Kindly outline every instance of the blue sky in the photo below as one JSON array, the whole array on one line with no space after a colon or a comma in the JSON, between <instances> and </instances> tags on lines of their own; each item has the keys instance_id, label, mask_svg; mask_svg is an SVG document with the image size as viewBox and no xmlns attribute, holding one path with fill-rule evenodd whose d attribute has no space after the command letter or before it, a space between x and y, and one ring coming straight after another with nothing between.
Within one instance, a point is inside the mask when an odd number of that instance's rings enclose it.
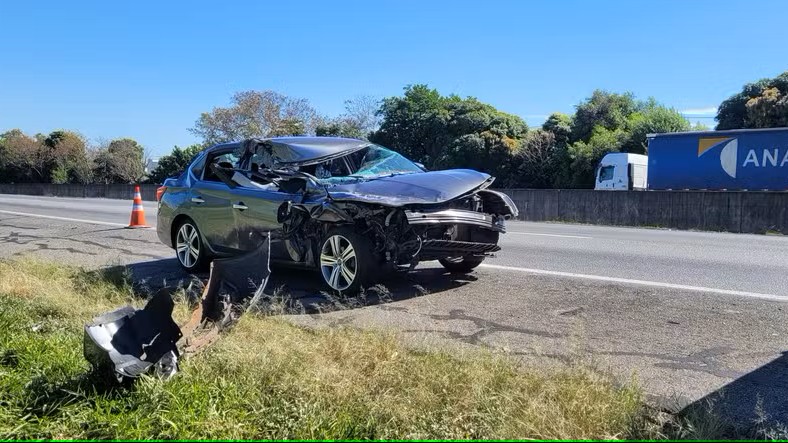
<instances>
[{"instance_id":1,"label":"blue sky","mask_svg":"<svg viewBox=\"0 0 788 443\"><path fill-rule=\"evenodd\" d=\"M408 0L388 1L265 1L115 2L105 1L0 2L0 131L17 127L30 134L64 128L77 130L92 140L127 136L137 139L156 156L196 141L188 131L201 112L226 105L233 91L272 89L288 95L307 98L320 113L334 116L342 111L343 100L361 94L383 97L400 94L406 84L426 83L442 92L476 97L538 126L551 111L572 112L574 105L598 88L655 98L680 110L713 116L713 108L747 82L788 71L788 1L521 1Z\"/></svg>"}]
</instances>

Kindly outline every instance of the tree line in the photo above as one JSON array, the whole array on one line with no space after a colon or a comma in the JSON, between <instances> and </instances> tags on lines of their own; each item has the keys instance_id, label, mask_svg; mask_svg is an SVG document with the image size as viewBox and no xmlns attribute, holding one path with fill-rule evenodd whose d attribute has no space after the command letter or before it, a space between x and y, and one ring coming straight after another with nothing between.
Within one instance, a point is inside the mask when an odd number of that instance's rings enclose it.
<instances>
[{"instance_id":1,"label":"tree line","mask_svg":"<svg viewBox=\"0 0 788 443\"><path fill-rule=\"evenodd\" d=\"M47 135L41 134L30 136L17 129L13 129L0 135L0 182L11 183L134 183L145 179L145 149L132 139L124 138L99 143L95 146L89 147L87 140L77 132L62 130L54 131Z\"/></svg>"},{"instance_id":2,"label":"tree line","mask_svg":"<svg viewBox=\"0 0 788 443\"><path fill-rule=\"evenodd\" d=\"M30 136L15 128L0 135L0 182L81 183L159 183L183 170L195 154L207 146L252 137L299 135L339 136L364 139L396 150L431 169L470 168L496 175L496 187L557 188L587 188L593 186L595 168L601 158L609 152L647 153L646 134L709 129L701 125L693 125L677 111L650 98L641 101L632 94L598 90L576 105L574 114L553 113L540 127L530 128L522 118L502 111L473 97L442 94L426 85L418 84L405 87L402 95L381 99L361 95L347 100L343 114L331 118L320 115L306 99L289 97L273 91L245 91L234 94L228 107L217 107L200 115L191 130L202 143L182 148L177 146L167 155L160 158L156 169L146 170L147 157L145 149L133 139L125 138L102 142L93 147L77 132L61 130ZM717 129L758 128L788 126L788 75L787 71L777 77L746 84L741 91L720 103L716 117Z\"/></svg>"}]
</instances>

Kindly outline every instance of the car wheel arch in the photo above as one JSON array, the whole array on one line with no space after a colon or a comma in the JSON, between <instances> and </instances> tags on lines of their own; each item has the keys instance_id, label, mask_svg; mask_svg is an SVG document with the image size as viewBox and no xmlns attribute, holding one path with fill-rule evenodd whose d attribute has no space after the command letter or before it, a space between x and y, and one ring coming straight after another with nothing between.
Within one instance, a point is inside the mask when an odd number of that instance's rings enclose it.
<instances>
[{"instance_id":1,"label":"car wheel arch","mask_svg":"<svg viewBox=\"0 0 788 443\"><path fill-rule=\"evenodd\" d=\"M192 218L185 214L178 214L173 220L170 226L171 247L175 248L177 233L178 229L187 221L194 225L201 234L202 232L196 222Z\"/></svg>"}]
</instances>

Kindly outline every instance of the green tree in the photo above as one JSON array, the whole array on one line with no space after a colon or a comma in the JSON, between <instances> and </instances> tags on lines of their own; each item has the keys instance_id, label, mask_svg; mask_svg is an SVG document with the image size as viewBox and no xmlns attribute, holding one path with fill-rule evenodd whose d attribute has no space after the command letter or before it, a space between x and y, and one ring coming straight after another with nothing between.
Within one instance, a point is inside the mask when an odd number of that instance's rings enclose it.
<instances>
[{"instance_id":1,"label":"green tree","mask_svg":"<svg viewBox=\"0 0 788 443\"><path fill-rule=\"evenodd\" d=\"M562 145L567 145L571 136L572 126L572 117L568 115L558 112L551 114L542 126L543 130L552 134L557 144Z\"/></svg>"},{"instance_id":2,"label":"green tree","mask_svg":"<svg viewBox=\"0 0 788 443\"><path fill-rule=\"evenodd\" d=\"M52 169L51 176L51 182L54 184L64 184L69 183L69 175L70 169L64 164L58 164Z\"/></svg>"},{"instance_id":3,"label":"green tree","mask_svg":"<svg viewBox=\"0 0 788 443\"><path fill-rule=\"evenodd\" d=\"M498 110L473 98L448 101L449 118L446 127L447 134L453 138L446 149L436 146L436 167L447 168L473 168L495 175L500 182L508 182L508 176L513 172L511 160L519 148L527 132L527 126L521 118Z\"/></svg>"},{"instance_id":4,"label":"green tree","mask_svg":"<svg viewBox=\"0 0 788 443\"><path fill-rule=\"evenodd\" d=\"M562 163L566 161L566 145L557 141L554 133L543 129L537 129L528 132L518 152L514 157L513 162L517 167L516 172L511 177L507 187L528 188L550 188L554 186L557 178L561 174Z\"/></svg>"},{"instance_id":5,"label":"green tree","mask_svg":"<svg viewBox=\"0 0 788 443\"><path fill-rule=\"evenodd\" d=\"M570 180L570 186L576 188L589 188L593 187L594 181L594 174L598 163L604 155L610 152L619 152L623 146L631 136L628 132L623 129L619 128L612 130L606 128L598 124L594 129L588 141L578 141L569 146L568 152L571 163L570 167L572 172Z\"/></svg>"},{"instance_id":6,"label":"green tree","mask_svg":"<svg viewBox=\"0 0 788 443\"><path fill-rule=\"evenodd\" d=\"M572 116L557 112L550 115L543 125L542 130L552 135L554 139L554 148L551 152L552 168L553 175L550 187L561 188L566 188L571 186L573 179L572 180L571 159L569 153L569 144L571 136L572 126Z\"/></svg>"},{"instance_id":7,"label":"green tree","mask_svg":"<svg viewBox=\"0 0 788 443\"><path fill-rule=\"evenodd\" d=\"M782 127L788 126L788 91L782 91L776 87L771 87L764 90L760 96L749 99L746 104L747 114L745 121L746 127L757 128Z\"/></svg>"},{"instance_id":8,"label":"green tree","mask_svg":"<svg viewBox=\"0 0 788 443\"><path fill-rule=\"evenodd\" d=\"M203 145L195 144L184 148L175 146L171 153L160 158L157 166L151 173L148 179L148 182L160 184L167 178L176 176L184 171L196 155L204 149Z\"/></svg>"},{"instance_id":9,"label":"green tree","mask_svg":"<svg viewBox=\"0 0 788 443\"><path fill-rule=\"evenodd\" d=\"M271 137L279 137L301 135L306 134L306 123L296 118L287 118L282 120L274 127L271 130L266 136Z\"/></svg>"},{"instance_id":10,"label":"green tree","mask_svg":"<svg viewBox=\"0 0 788 443\"><path fill-rule=\"evenodd\" d=\"M28 136L18 129L13 129L0 135L0 172L0 181L12 183L25 182L48 182L50 177L48 166L49 149L42 143L40 139Z\"/></svg>"},{"instance_id":11,"label":"green tree","mask_svg":"<svg viewBox=\"0 0 788 443\"><path fill-rule=\"evenodd\" d=\"M317 114L306 99L293 98L269 90L265 91L244 91L233 94L230 107L217 107L210 111L202 114L190 131L203 139L203 144L209 146L217 143L242 140L248 138L312 133L318 120Z\"/></svg>"},{"instance_id":12,"label":"green tree","mask_svg":"<svg viewBox=\"0 0 788 443\"><path fill-rule=\"evenodd\" d=\"M133 183L141 181L144 176L144 156L145 158L144 148L139 143L132 139L128 138L123 138L111 141L108 147L108 151L112 155L113 161L113 174L119 182L128 183Z\"/></svg>"},{"instance_id":13,"label":"green tree","mask_svg":"<svg viewBox=\"0 0 788 443\"><path fill-rule=\"evenodd\" d=\"M381 120L380 128L369 135L371 141L394 149L432 169L461 167L477 169L495 175L500 183L508 181L508 175L513 172L511 160L528 130L527 126L521 118L500 111L471 97L463 99L455 95L443 96L436 90L423 85L414 85L406 87L402 97L390 97L383 100L379 113Z\"/></svg>"},{"instance_id":14,"label":"green tree","mask_svg":"<svg viewBox=\"0 0 788 443\"><path fill-rule=\"evenodd\" d=\"M44 140L44 144L48 149L46 155L46 167L52 181L58 183L92 183L92 165L87 152L87 144L85 138L77 132L62 130L57 130L49 134Z\"/></svg>"},{"instance_id":15,"label":"green tree","mask_svg":"<svg viewBox=\"0 0 788 443\"><path fill-rule=\"evenodd\" d=\"M745 84L740 92L723 101L718 108L717 117L717 130L748 128L764 128L788 126L788 70L774 78L762 79L756 82Z\"/></svg>"},{"instance_id":16,"label":"green tree","mask_svg":"<svg viewBox=\"0 0 788 443\"><path fill-rule=\"evenodd\" d=\"M626 126L627 118L639 108L632 93L617 94L602 90L595 90L589 98L577 105L575 114L572 119L572 129L570 141L588 141L598 125L609 130L615 130Z\"/></svg>"},{"instance_id":17,"label":"green tree","mask_svg":"<svg viewBox=\"0 0 788 443\"><path fill-rule=\"evenodd\" d=\"M362 139L366 137L366 135L363 131L363 129L356 125L354 121L343 118L337 118L317 125L315 132L316 136L324 136L345 137L349 138Z\"/></svg>"},{"instance_id":18,"label":"green tree","mask_svg":"<svg viewBox=\"0 0 788 443\"><path fill-rule=\"evenodd\" d=\"M382 121L379 129L370 135L370 140L397 150L404 155L421 162L430 167L434 166L438 156L448 143L450 139L444 132L450 117L447 107L449 101L460 101L459 97L454 96L446 97L441 96L437 90L428 88L425 84L406 86L404 96L400 97L391 97L383 99L379 113Z\"/></svg>"},{"instance_id":19,"label":"green tree","mask_svg":"<svg viewBox=\"0 0 788 443\"><path fill-rule=\"evenodd\" d=\"M626 129L629 133L628 139L620 149L624 152L643 154L647 154L647 144L646 135L652 133L662 133L688 131L692 128L689 121L673 108L668 108L651 101L643 109L628 116L627 120Z\"/></svg>"},{"instance_id":20,"label":"green tree","mask_svg":"<svg viewBox=\"0 0 788 443\"><path fill-rule=\"evenodd\" d=\"M94 182L97 183L107 184L114 183L113 168L113 158L106 146L101 146L93 152L93 172Z\"/></svg>"},{"instance_id":21,"label":"green tree","mask_svg":"<svg viewBox=\"0 0 788 443\"><path fill-rule=\"evenodd\" d=\"M95 180L102 183L136 183L142 181L145 175L144 166L144 149L139 143L132 139L127 138L113 140L98 150L94 157L93 164L93 169Z\"/></svg>"},{"instance_id":22,"label":"green tree","mask_svg":"<svg viewBox=\"0 0 788 443\"><path fill-rule=\"evenodd\" d=\"M647 150L647 134L668 132L687 131L692 129L690 123L676 110L662 105L652 98L643 101L637 100L632 93L619 94L596 89L591 96L577 105L575 114L571 117L555 113L543 124L543 129L555 135L557 148L551 152L557 166L552 169L555 173L553 184L560 187L591 187L594 182L594 174L598 163L605 154L612 152L627 152L644 154ZM571 128L567 137L567 125Z\"/></svg>"}]
</instances>

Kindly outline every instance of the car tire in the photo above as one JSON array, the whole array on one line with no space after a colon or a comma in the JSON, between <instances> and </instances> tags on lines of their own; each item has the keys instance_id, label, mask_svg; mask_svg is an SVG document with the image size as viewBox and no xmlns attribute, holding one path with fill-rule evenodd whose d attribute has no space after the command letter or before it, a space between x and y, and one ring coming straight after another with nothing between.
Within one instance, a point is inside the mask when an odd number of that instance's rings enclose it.
<instances>
[{"instance_id":1,"label":"car tire","mask_svg":"<svg viewBox=\"0 0 788 443\"><path fill-rule=\"evenodd\" d=\"M449 271L453 273L468 273L480 265L484 261L485 257L473 256L465 256L463 257L450 257L439 259L440 264Z\"/></svg>"},{"instance_id":2,"label":"car tire","mask_svg":"<svg viewBox=\"0 0 788 443\"><path fill-rule=\"evenodd\" d=\"M351 227L337 227L329 230L320 245L318 260L318 269L325 284L334 291L343 292L354 292L374 281L379 273L379 265L378 260L373 251L373 245L370 239L359 234Z\"/></svg>"},{"instance_id":3,"label":"car tire","mask_svg":"<svg viewBox=\"0 0 788 443\"><path fill-rule=\"evenodd\" d=\"M186 219L177 226L175 240L176 257L181 267L188 272L194 272L204 270L208 261L207 257L208 255L200 233L194 222L190 219Z\"/></svg>"}]
</instances>

